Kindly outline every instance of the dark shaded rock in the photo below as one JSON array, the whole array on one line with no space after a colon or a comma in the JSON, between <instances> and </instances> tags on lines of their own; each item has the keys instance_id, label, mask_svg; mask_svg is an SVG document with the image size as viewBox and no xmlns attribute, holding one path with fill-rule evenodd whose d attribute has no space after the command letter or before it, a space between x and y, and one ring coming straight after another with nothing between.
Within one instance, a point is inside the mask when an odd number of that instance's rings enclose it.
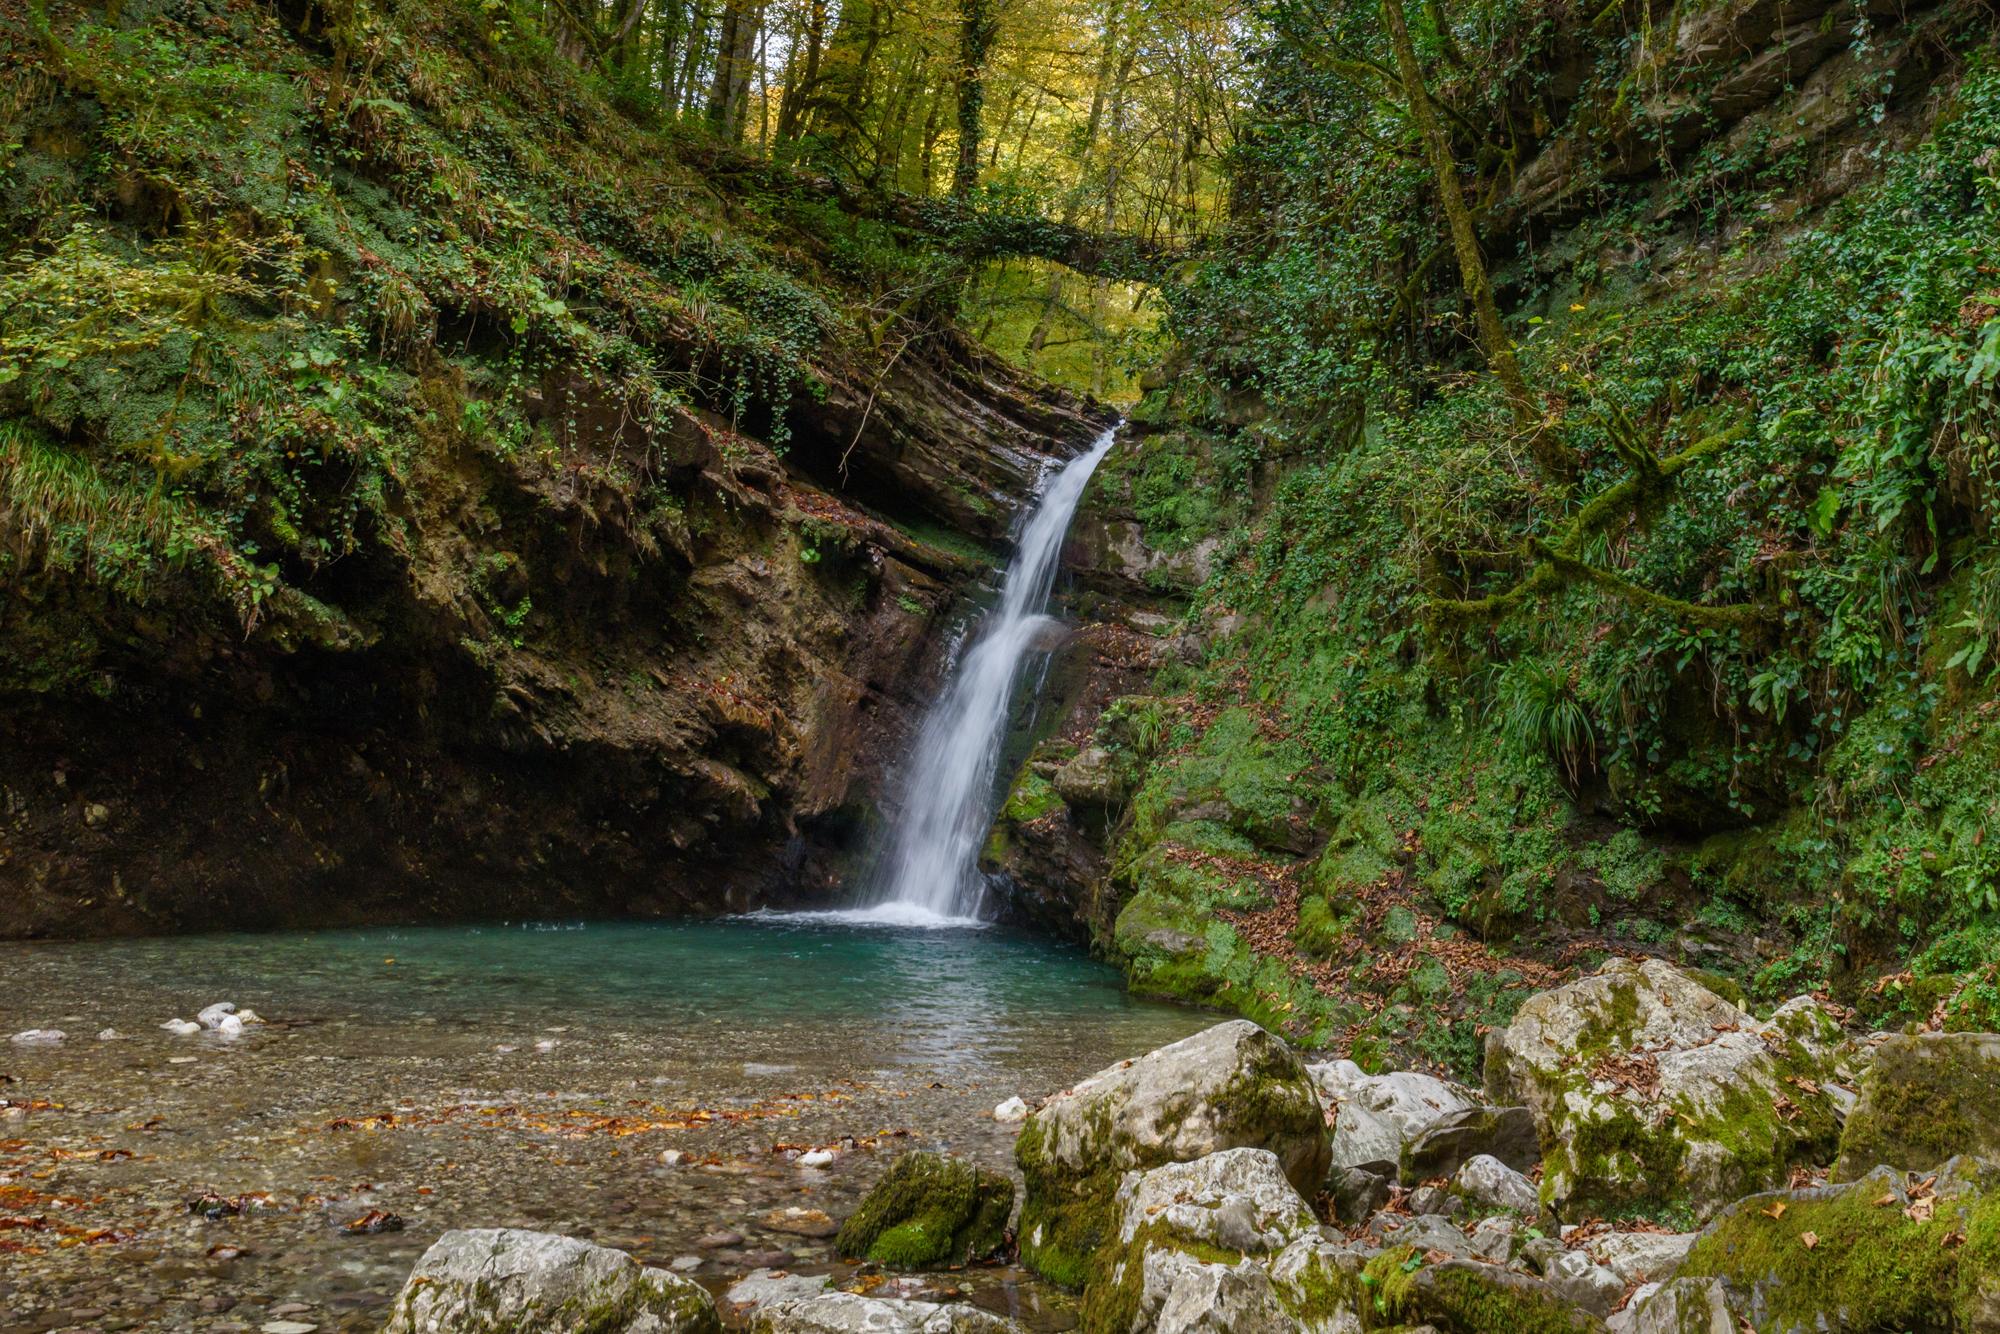
<instances>
[{"instance_id":1,"label":"dark shaded rock","mask_svg":"<svg viewBox=\"0 0 2000 1334\"><path fill-rule=\"evenodd\" d=\"M1409 1184L1455 1174L1462 1164L1478 1156L1489 1156L1518 1171L1526 1171L1542 1156L1534 1115L1525 1107L1475 1107L1442 1115L1403 1147L1399 1165L1402 1182Z\"/></svg>"},{"instance_id":2,"label":"dark shaded rock","mask_svg":"<svg viewBox=\"0 0 2000 1334\"><path fill-rule=\"evenodd\" d=\"M1335 1168L1329 1180L1328 1192L1331 1197L1336 1220L1346 1226L1357 1226L1386 1205L1391 1195L1391 1182L1388 1177L1357 1167Z\"/></svg>"},{"instance_id":3,"label":"dark shaded rock","mask_svg":"<svg viewBox=\"0 0 2000 1334\"><path fill-rule=\"evenodd\" d=\"M943 1268L975 1262L994 1254L1005 1244L1006 1225L1014 1204L1013 1181L960 1159L927 1152L910 1152L899 1157L840 1230L835 1244L841 1255L905 1269Z\"/></svg>"}]
</instances>

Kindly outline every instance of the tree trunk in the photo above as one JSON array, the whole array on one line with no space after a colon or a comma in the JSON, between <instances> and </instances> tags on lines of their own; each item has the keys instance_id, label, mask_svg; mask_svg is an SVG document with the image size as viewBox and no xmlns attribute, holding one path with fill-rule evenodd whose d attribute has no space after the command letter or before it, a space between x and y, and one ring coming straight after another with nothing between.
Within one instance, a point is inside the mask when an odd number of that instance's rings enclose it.
<instances>
[{"instance_id":1,"label":"tree trunk","mask_svg":"<svg viewBox=\"0 0 2000 1334\"><path fill-rule=\"evenodd\" d=\"M1447 135L1423 79L1400 0L1385 0L1383 7L1406 101L1431 165L1466 293L1472 302L1481 340L1489 365L1499 381L1518 429L1526 435L1531 452L1545 472L1560 476L1572 471L1566 449L1544 425L1539 407L1522 374L1514 347L1502 323Z\"/></svg>"},{"instance_id":2,"label":"tree trunk","mask_svg":"<svg viewBox=\"0 0 2000 1334\"><path fill-rule=\"evenodd\" d=\"M970 194L978 181L982 110L984 95L984 68L988 53L998 31L998 23L991 12L991 0L959 0L960 31L957 109L958 151L951 192L961 198Z\"/></svg>"}]
</instances>

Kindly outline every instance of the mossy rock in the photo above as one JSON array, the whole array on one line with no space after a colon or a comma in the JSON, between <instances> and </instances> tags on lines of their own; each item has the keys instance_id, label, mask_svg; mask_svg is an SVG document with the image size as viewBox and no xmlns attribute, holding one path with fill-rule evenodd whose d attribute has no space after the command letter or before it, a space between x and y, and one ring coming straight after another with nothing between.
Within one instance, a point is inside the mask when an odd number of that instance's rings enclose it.
<instances>
[{"instance_id":1,"label":"mossy rock","mask_svg":"<svg viewBox=\"0 0 2000 1334\"><path fill-rule=\"evenodd\" d=\"M2000 1160L2000 1034L1981 1033L1896 1035L1880 1043L1861 1083L1860 1096L1843 1129L1833 1179L1847 1182L1879 1164L1914 1171L1925 1171L1960 1153Z\"/></svg>"},{"instance_id":2,"label":"mossy rock","mask_svg":"<svg viewBox=\"0 0 2000 1334\"><path fill-rule=\"evenodd\" d=\"M1839 1131L1834 1105L1824 1088L1839 1065L1806 1000L1785 1007L1786 1023L1763 1024L1662 960L1615 960L1590 977L1528 999L1506 1029L1489 1037L1485 1077L1490 1100L1527 1106L1534 1116L1544 1156L1543 1202L1560 1216L1645 1209L1703 1217L1733 1198L1786 1182L1795 1167L1825 1165L1833 1157Z\"/></svg>"},{"instance_id":3,"label":"mossy rock","mask_svg":"<svg viewBox=\"0 0 2000 1334\"><path fill-rule=\"evenodd\" d=\"M1411 1268L1412 1248L1384 1252L1368 1264L1363 1277L1376 1295L1374 1329L1426 1325L1455 1334L1485 1334L1506 1330L1507 1334L1590 1334L1605 1328L1599 1319L1564 1300L1550 1285L1537 1278L1494 1265L1458 1259Z\"/></svg>"},{"instance_id":4,"label":"mossy rock","mask_svg":"<svg viewBox=\"0 0 2000 1334\"><path fill-rule=\"evenodd\" d=\"M1019 1229L1022 1262L1058 1285L1081 1287L1091 1276L1094 1257L1115 1229L1114 1195L1125 1172L1190 1161L1232 1148L1269 1149L1288 1179L1299 1192L1316 1192L1328 1169L1330 1150L1319 1099L1304 1065L1283 1042L1253 1023L1237 1019L1101 1072L1052 1098L1027 1121L1016 1145L1016 1159L1027 1183Z\"/></svg>"},{"instance_id":5,"label":"mossy rock","mask_svg":"<svg viewBox=\"0 0 2000 1334\"><path fill-rule=\"evenodd\" d=\"M1722 1281L1732 1306L1759 1331L1856 1330L1988 1330L2000 1328L2000 1165L1960 1157L1943 1166L1931 1188L1912 1191L1910 1177L1885 1167L1848 1185L1753 1195L1728 1207L1702 1232L1676 1276L1681 1279Z\"/></svg>"},{"instance_id":6,"label":"mossy rock","mask_svg":"<svg viewBox=\"0 0 2000 1334\"><path fill-rule=\"evenodd\" d=\"M1004 1246L1007 1221L1014 1204L1014 1184L1007 1178L946 1155L917 1151L900 1156L839 1231L835 1244L840 1254L900 1269L939 1269L973 1263L993 1255Z\"/></svg>"}]
</instances>

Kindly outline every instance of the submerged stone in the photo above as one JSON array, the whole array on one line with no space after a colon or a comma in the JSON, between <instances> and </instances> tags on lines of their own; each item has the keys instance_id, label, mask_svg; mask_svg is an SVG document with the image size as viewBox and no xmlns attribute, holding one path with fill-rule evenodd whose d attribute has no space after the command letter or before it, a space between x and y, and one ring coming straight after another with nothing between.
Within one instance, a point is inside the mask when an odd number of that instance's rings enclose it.
<instances>
[{"instance_id":1,"label":"submerged stone","mask_svg":"<svg viewBox=\"0 0 2000 1334\"><path fill-rule=\"evenodd\" d=\"M623 1252L558 1235L515 1229L477 1229L446 1232L420 1259L397 1298L382 1334L511 1334L528 1329L541 1334L719 1334L721 1326L712 1300L700 1285L665 1271L644 1267Z\"/></svg>"},{"instance_id":2,"label":"submerged stone","mask_svg":"<svg viewBox=\"0 0 2000 1334\"><path fill-rule=\"evenodd\" d=\"M842 1292L773 1304L756 1312L749 1323L750 1334L1019 1334L1022 1328L1016 1321L966 1305L874 1298Z\"/></svg>"},{"instance_id":3,"label":"submerged stone","mask_svg":"<svg viewBox=\"0 0 2000 1334\"><path fill-rule=\"evenodd\" d=\"M1894 1035L1881 1042L1861 1081L1860 1096L1843 1129L1834 1180L1851 1180L1882 1164L1914 1171L1927 1170L1960 1153L2000 1160L2000 1034L1980 1033Z\"/></svg>"},{"instance_id":4,"label":"submerged stone","mask_svg":"<svg viewBox=\"0 0 2000 1334\"><path fill-rule=\"evenodd\" d=\"M1053 1097L1028 1119L1016 1144L1016 1158L1027 1182L1019 1235L1023 1262L1050 1280L1075 1288L1087 1280L1093 1253L1113 1235L1113 1197L1125 1172L1190 1161L1231 1148L1269 1149L1290 1185L1303 1192L1317 1192L1328 1170L1330 1154L1321 1104L1303 1065L1283 1042L1251 1022L1234 1020L1104 1071Z\"/></svg>"},{"instance_id":5,"label":"submerged stone","mask_svg":"<svg viewBox=\"0 0 2000 1334\"><path fill-rule=\"evenodd\" d=\"M910 1152L900 1156L839 1231L835 1245L842 1255L905 1269L940 1268L966 1264L989 1257L1004 1245L1007 1222L1014 1206L1014 1185L1010 1179L956 1158L928 1152Z\"/></svg>"}]
</instances>

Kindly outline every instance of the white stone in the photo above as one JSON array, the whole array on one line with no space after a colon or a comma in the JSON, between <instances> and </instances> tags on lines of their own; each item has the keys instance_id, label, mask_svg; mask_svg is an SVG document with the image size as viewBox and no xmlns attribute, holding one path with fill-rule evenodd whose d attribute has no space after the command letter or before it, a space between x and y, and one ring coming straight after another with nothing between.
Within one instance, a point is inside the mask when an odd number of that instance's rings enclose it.
<instances>
[{"instance_id":1,"label":"white stone","mask_svg":"<svg viewBox=\"0 0 2000 1334\"><path fill-rule=\"evenodd\" d=\"M233 1014L227 1014L219 1017L218 1022L212 1027L219 1037L239 1037L243 1034L245 1026L239 1017Z\"/></svg>"},{"instance_id":2,"label":"white stone","mask_svg":"<svg viewBox=\"0 0 2000 1334\"><path fill-rule=\"evenodd\" d=\"M96 1035L97 1041L114 1041L123 1040L126 1036L113 1027L107 1027L99 1031Z\"/></svg>"},{"instance_id":3,"label":"white stone","mask_svg":"<svg viewBox=\"0 0 2000 1334\"><path fill-rule=\"evenodd\" d=\"M658 1161L667 1166L677 1166L683 1161L685 1154L684 1150L674 1149L667 1149L660 1152Z\"/></svg>"},{"instance_id":4,"label":"white stone","mask_svg":"<svg viewBox=\"0 0 2000 1334\"><path fill-rule=\"evenodd\" d=\"M203 1030L200 1024L177 1018L173 1018L159 1025L162 1029L178 1036L186 1036L198 1033Z\"/></svg>"},{"instance_id":5,"label":"white stone","mask_svg":"<svg viewBox=\"0 0 2000 1334\"><path fill-rule=\"evenodd\" d=\"M14 1033L10 1040L13 1044L26 1045L54 1045L63 1042L67 1034L61 1029L45 1029L37 1028Z\"/></svg>"},{"instance_id":6,"label":"white stone","mask_svg":"<svg viewBox=\"0 0 2000 1334\"><path fill-rule=\"evenodd\" d=\"M1007 1099L995 1107L992 1114L996 1121L1007 1123L1024 1121L1030 1112L1026 1103L1019 1095Z\"/></svg>"},{"instance_id":7,"label":"white stone","mask_svg":"<svg viewBox=\"0 0 2000 1334\"><path fill-rule=\"evenodd\" d=\"M197 1022L203 1027L209 1029L219 1028L224 1017L233 1015L237 1008L234 1003L225 1001L214 1003L202 1009L197 1015Z\"/></svg>"},{"instance_id":8,"label":"white stone","mask_svg":"<svg viewBox=\"0 0 2000 1334\"><path fill-rule=\"evenodd\" d=\"M833 1151L826 1149L815 1149L800 1155L797 1161L801 1166L809 1168L817 1168L824 1167L832 1163L836 1156Z\"/></svg>"}]
</instances>

